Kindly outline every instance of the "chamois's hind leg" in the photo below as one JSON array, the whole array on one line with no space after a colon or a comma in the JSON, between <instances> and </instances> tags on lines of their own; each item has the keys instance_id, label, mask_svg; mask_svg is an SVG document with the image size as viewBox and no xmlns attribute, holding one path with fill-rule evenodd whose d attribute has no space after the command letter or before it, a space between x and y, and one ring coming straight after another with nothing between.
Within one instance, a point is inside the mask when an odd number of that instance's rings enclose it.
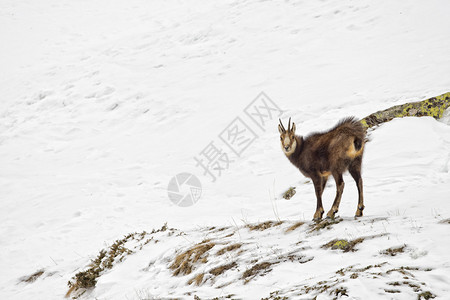
<instances>
[{"instance_id":1,"label":"chamois's hind leg","mask_svg":"<svg viewBox=\"0 0 450 300\"><path fill-rule=\"evenodd\" d=\"M325 179L320 176L315 176L311 178L313 182L315 190L317 201L316 211L313 218L314 221L319 221L322 217L324 211L322 203L322 196L324 184Z\"/></svg>"},{"instance_id":2,"label":"chamois's hind leg","mask_svg":"<svg viewBox=\"0 0 450 300\"><path fill-rule=\"evenodd\" d=\"M349 171L356 183L358 191L358 202L357 209L355 215L357 217L363 216L364 205L363 192L363 181L361 176L361 172L362 156L358 156L352 163L349 167Z\"/></svg>"},{"instance_id":3,"label":"chamois's hind leg","mask_svg":"<svg viewBox=\"0 0 450 300\"><path fill-rule=\"evenodd\" d=\"M328 180L328 176L323 176L322 179L322 194L326 186L326 184Z\"/></svg>"},{"instance_id":4,"label":"chamois's hind leg","mask_svg":"<svg viewBox=\"0 0 450 300\"><path fill-rule=\"evenodd\" d=\"M336 196L332 206L330 210L327 214L327 218L332 218L332 220L337 212L338 212L341 199L345 184L343 180L342 174L341 174L337 172L333 172L333 176L335 180L336 184Z\"/></svg>"}]
</instances>

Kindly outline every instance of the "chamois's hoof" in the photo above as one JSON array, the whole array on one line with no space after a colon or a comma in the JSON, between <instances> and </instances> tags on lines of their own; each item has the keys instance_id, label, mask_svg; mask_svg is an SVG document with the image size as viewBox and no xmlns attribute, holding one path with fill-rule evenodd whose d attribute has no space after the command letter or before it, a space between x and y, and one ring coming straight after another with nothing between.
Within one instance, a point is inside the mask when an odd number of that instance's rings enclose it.
<instances>
[{"instance_id":1,"label":"chamois's hoof","mask_svg":"<svg viewBox=\"0 0 450 300\"><path fill-rule=\"evenodd\" d=\"M316 218L313 218L312 221L316 222L320 222L322 218L320 217Z\"/></svg>"},{"instance_id":2,"label":"chamois's hoof","mask_svg":"<svg viewBox=\"0 0 450 300\"><path fill-rule=\"evenodd\" d=\"M355 212L355 217L362 217L363 215L364 206L361 208L358 207L356 213Z\"/></svg>"},{"instance_id":3,"label":"chamois's hoof","mask_svg":"<svg viewBox=\"0 0 450 300\"><path fill-rule=\"evenodd\" d=\"M317 221L316 222L321 220L324 212L322 207L321 209L317 210L314 215L313 217L313 221Z\"/></svg>"},{"instance_id":4,"label":"chamois's hoof","mask_svg":"<svg viewBox=\"0 0 450 300\"><path fill-rule=\"evenodd\" d=\"M329 211L327 214L326 220L327 219L329 219L334 220L335 218L335 213L336 215L337 211Z\"/></svg>"}]
</instances>

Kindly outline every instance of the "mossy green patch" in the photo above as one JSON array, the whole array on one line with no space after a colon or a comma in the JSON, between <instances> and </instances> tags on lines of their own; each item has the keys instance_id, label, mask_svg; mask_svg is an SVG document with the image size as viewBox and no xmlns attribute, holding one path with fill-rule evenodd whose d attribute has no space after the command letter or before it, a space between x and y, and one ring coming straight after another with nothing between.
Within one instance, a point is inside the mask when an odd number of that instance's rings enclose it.
<instances>
[{"instance_id":1,"label":"mossy green patch","mask_svg":"<svg viewBox=\"0 0 450 300\"><path fill-rule=\"evenodd\" d=\"M344 239L334 239L321 247L327 249L330 248L333 250L343 250L343 252L355 251L357 250L353 248L358 244L364 242L364 238L360 238L350 241L348 241Z\"/></svg>"},{"instance_id":2,"label":"mossy green patch","mask_svg":"<svg viewBox=\"0 0 450 300\"><path fill-rule=\"evenodd\" d=\"M395 118L400 118L410 116L419 117L426 116L430 116L437 119L442 117L445 110L450 107L450 92L438 96L421 101L417 102L412 102L401 105L394 106L389 108L385 110L376 112L364 118L360 121L363 126L367 129L385 122L387 122Z\"/></svg>"},{"instance_id":3,"label":"mossy green patch","mask_svg":"<svg viewBox=\"0 0 450 300\"><path fill-rule=\"evenodd\" d=\"M339 249L343 250L347 248L348 248L349 244L349 242L345 240L339 240L335 242L331 248L334 249Z\"/></svg>"}]
</instances>

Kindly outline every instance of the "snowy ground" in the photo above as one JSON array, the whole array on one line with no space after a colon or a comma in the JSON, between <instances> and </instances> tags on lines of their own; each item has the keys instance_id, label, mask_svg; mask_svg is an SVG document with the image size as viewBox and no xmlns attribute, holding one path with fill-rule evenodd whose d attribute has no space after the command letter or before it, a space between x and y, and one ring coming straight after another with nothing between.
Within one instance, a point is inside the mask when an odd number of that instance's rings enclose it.
<instances>
[{"instance_id":1,"label":"snowy ground","mask_svg":"<svg viewBox=\"0 0 450 300\"><path fill-rule=\"evenodd\" d=\"M393 105L439 95L450 90L450 34L449 1L271 1L143 1L59 1L3 0L0 4L0 272L0 299L62 299L68 290L67 282L104 248L129 233L160 228L166 221L178 234L158 233L158 244L149 243L102 276L95 289L82 297L101 299L142 299L153 297L208 298L231 295L237 298L258 299L278 290L280 296L311 298L313 291L301 297L304 286L320 286L319 282L337 281L353 299L410 299L418 294L412 286L392 284L406 281L445 300L450 291L449 224L442 221L450 218L450 125L429 118L393 120L372 132L364 158L365 216L356 222L352 217L356 208L356 188L348 175L339 213L344 221L319 231L309 230L316 203L312 186L281 153L275 117L261 128L247 119L244 110L263 90L284 112L283 118L292 117L300 134L325 129L349 114L361 117ZM239 158L230 153L231 162L214 183L193 160L212 142L227 152L218 135L237 117L242 117L258 136ZM178 207L168 199L167 186L173 176L182 172L194 173L201 181L203 189L200 201L191 207ZM208 238L216 244L209 252L209 261L195 266L192 274L175 276L170 269L174 256ZM235 261L237 265L213 280L206 276L202 285L187 285L192 276ZM333 239L353 240L362 237L373 237L355 246L356 252L320 248ZM252 277L247 283L242 278L244 272L260 262L273 262L270 272ZM262 231L251 230L244 225L278 219L286 222ZM242 254L215 255L222 245L242 242ZM331 206L335 191L331 180L324 194L325 210ZM407 244L403 253L393 257L380 254L381 250ZM296 186L297 194L288 202L279 195L290 186ZM45 273L30 284L21 279L42 269ZM299 220L307 223L287 233L287 228ZM410 276L391 270L409 266ZM348 296L324 292L320 299ZM349 276L370 265L375 266L361 272L356 279ZM293 252L300 262L288 259ZM223 228L227 235L209 228Z\"/></svg>"}]
</instances>

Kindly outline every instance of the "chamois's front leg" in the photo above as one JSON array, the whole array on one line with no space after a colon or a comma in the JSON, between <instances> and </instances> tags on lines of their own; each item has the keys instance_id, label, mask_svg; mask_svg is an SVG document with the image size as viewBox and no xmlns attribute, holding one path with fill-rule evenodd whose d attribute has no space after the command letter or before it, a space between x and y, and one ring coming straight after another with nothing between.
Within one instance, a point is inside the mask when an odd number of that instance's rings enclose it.
<instances>
[{"instance_id":1,"label":"chamois's front leg","mask_svg":"<svg viewBox=\"0 0 450 300\"><path fill-rule=\"evenodd\" d=\"M322 203L323 183L323 178L319 176L315 176L311 178L313 182L315 190L317 200L317 204L316 211L313 218L314 221L319 221L322 217L324 211Z\"/></svg>"}]
</instances>

